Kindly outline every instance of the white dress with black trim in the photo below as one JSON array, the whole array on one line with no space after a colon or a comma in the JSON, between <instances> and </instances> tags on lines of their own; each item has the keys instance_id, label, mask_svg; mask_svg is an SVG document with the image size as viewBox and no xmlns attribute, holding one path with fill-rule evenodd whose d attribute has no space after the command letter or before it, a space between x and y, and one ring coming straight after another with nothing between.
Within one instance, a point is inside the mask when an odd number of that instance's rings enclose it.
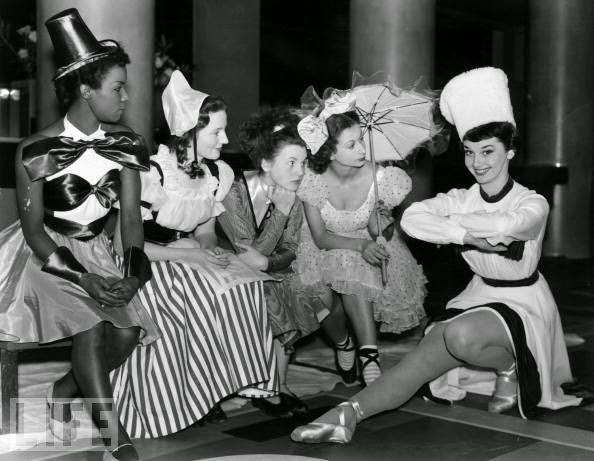
<instances>
[{"instance_id":1,"label":"white dress with black trim","mask_svg":"<svg viewBox=\"0 0 594 461\"><path fill-rule=\"evenodd\" d=\"M519 407L522 417L530 417L537 406L552 409L579 405L581 399L564 394L560 384L573 381L558 310L547 282L537 269L549 210L548 202L540 195L510 179L498 196L488 197L477 183L468 189L455 189L430 199L412 204L403 214L401 225L404 231L415 238L438 244L463 244L464 235L468 232L477 237L485 238L493 245L501 243L509 246L510 250L505 254L484 252L471 248L461 253L475 275L465 290L448 303L442 321L447 321L459 315L480 310L490 310L501 320L514 347L519 383ZM446 373L429 384L434 396L450 400L459 400L465 397L467 391L491 395L494 389L495 373L460 367Z\"/></svg>"}]
</instances>

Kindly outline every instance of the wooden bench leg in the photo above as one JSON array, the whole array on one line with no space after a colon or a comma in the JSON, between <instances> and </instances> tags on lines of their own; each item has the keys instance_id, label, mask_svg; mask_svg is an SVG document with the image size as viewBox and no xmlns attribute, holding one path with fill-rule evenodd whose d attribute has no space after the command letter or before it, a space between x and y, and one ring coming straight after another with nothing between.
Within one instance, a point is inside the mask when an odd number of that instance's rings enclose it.
<instances>
[{"instance_id":1,"label":"wooden bench leg","mask_svg":"<svg viewBox=\"0 0 594 461\"><path fill-rule=\"evenodd\" d=\"M13 432L18 432L18 415L17 413L11 426L11 398L18 398L18 351L8 350L0 347L0 363L1 367L0 372L1 385L2 423L2 433L5 434Z\"/></svg>"}]
</instances>

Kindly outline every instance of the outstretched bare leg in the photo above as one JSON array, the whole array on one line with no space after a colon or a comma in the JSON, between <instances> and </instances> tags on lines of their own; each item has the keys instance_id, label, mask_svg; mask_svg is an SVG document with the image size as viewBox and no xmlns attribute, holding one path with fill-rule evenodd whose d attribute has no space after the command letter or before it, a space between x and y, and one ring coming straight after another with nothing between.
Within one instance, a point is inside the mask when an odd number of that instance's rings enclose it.
<instances>
[{"instance_id":1,"label":"outstretched bare leg","mask_svg":"<svg viewBox=\"0 0 594 461\"><path fill-rule=\"evenodd\" d=\"M357 421L381 412L399 407L409 400L421 386L448 371L465 363L488 368L506 367L514 360L511 354L511 345L501 321L490 311L468 313L447 323L437 323L414 350L409 353L394 367L386 372L373 383L351 398L361 411L358 415L353 406L344 406L332 409L317 419L315 423L336 425L341 423L341 418L352 434ZM293 431L292 438L298 441L317 442L325 440L316 440L319 434L324 435L314 427L303 426Z\"/></svg>"}]
</instances>

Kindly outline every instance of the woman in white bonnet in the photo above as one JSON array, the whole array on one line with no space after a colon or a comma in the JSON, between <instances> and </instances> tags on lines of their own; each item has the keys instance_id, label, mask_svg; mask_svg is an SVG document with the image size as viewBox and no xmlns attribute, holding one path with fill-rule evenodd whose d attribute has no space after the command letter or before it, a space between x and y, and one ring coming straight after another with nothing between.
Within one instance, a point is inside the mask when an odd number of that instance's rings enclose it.
<instances>
[{"instance_id":1,"label":"woman in white bonnet","mask_svg":"<svg viewBox=\"0 0 594 461\"><path fill-rule=\"evenodd\" d=\"M553 409L578 405L581 400L564 394L560 386L572 378L557 307L545 279L537 270L549 207L544 198L514 181L509 174L509 162L514 156L515 124L505 72L494 68L481 68L466 72L452 79L443 90L440 103L442 113L449 122L455 125L463 144L465 165L477 182L468 189L456 189L410 206L404 213L401 224L404 231L413 237L433 243L463 245L463 256L475 275L465 290L448 303L445 314L430 325L424 338L414 350L367 388L310 424L298 428L290 435L294 441L314 443L327 441L341 443L349 443L358 422L380 412L399 407L427 382L434 397L450 400L464 399L471 381L473 392L491 395L487 410L498 413L517 407L523 418L533 415L537 407Z\"/></svg>"},{"instance_id":2,"label":"woman in white bonnet","mask_svg":"<svg viewBox=\"0 0 594 461\"><path fill-rule=\"evenodd\" d=\"M266 277L246 268L243 272L232 264L232 257L219 248L214 226L216 217L224 211L223 202L234 180L234 173L226 163L219 159L221 148L228 142L226 132L227 117L226 106L222 99L192 89L179 71L175 71L163 94L164 113L172 135L168 146L160 145L157 154L151 157L151 171L141 175L145 245L154 276L139 294L143 303L161 330L162 337L150 347L137 348L113 376L115 394L124 424L133 437L159 437L182 430L204 417L211 422L221 422L227 418L219 404L222 399L238 392L247 397L267 397L277 394L278 382L272 335L268 322L262 282Z\"/></svg>"}]
</instances>

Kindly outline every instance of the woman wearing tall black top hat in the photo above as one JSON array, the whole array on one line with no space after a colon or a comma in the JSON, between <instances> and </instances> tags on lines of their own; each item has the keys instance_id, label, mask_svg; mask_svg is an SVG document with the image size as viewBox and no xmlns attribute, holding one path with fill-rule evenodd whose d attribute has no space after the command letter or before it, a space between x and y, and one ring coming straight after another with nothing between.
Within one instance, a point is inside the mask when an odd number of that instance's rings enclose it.
<instances>
[{"instance_id":1,"label":"woman wearing tall black top hat","mask_svg":"<svg viewBox=\"0 0 594 461\"><path fill-rule=\"evenodd\" d=\"M21 142L16 157L17 198L20 220L0 233L0 258L3 262L0 275L0 340L46 343L72 337L72 371L50 386L47 393L50 427L56 438L69 441L76 436L69 401L78 396L95 400L90 410L97 427L108 418L108 425L100 431L107 450L105 457L130 460L138 459L138 455L113 411L109 372L120 364L140 341L146 344L157 338L157 329L136 298L136 291L151 277L150 264L143 251L143 235L139 206L139 170L148 170L148 152L141 137L118 123L128 99L125 87L128 56L118 44L110 41L98 42L74 8L57 14L46 22L59 68L54 79L57 96L66 116ZM118 200L122 211L122 239L125 250L125 267L123 273L115 266L112 250L103 228L112 205Z\"/></svg>"}]
</instances>

